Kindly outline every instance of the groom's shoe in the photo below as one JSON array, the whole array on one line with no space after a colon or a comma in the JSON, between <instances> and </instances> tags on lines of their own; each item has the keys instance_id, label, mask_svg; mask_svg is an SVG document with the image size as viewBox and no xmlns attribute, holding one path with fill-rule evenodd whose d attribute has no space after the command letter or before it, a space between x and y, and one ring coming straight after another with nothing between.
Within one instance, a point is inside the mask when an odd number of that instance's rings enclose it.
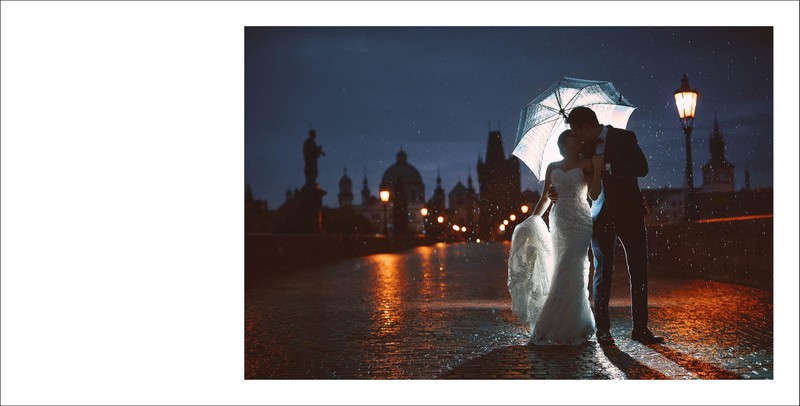
<instances>
[{"instance_id":1,"label":"groom's shoe","mask_svg":"<svg viewBox=\"0 0 800 406\"><path fill-rule=\"evenodd\" d=\"M631 334L631 338L644 344L661 344L665 342L665 340L663 337L657 336L649 329L645 328L646 329L634 329Z\"/></svg>"},{"instance_id":2,"label":"groom's shoe","mask_svg":"<svg viewBox=\"0 0 800 406\"><path fill-rule=\"evenodd\" d=\"M597 342L600 344L612 344L614 343L614 339L613 337L608 330L597 330L596 335Z\"/></svg>"}]
</instances>

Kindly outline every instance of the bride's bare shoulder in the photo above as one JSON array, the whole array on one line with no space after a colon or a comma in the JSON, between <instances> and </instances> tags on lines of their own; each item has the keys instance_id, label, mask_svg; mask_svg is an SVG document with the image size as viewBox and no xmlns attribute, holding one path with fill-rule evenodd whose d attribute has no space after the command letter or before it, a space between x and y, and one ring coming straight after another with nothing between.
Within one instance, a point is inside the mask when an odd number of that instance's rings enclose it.
<instances>
[{"instance_id":1,"label":"bride's bare shoulder","mask_svg":"<svg viewBox=\"0 0 800 406\"><path fill-rule=\"evenodd\" d=\"M563 167L563 160L559 161L555 161L548 164L547 171L548 172L552 171L554 169Z\"/></svg>"}]
</instances>

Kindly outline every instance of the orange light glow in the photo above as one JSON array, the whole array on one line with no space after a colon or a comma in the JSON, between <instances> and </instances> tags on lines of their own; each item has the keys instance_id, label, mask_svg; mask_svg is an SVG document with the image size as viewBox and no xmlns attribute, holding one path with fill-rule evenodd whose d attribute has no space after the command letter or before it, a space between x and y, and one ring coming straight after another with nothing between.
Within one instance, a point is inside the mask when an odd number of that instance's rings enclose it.
<instances>
[{"instance_id":1,"label":"orange light glow","mask_svg":"<svg viewBox=\"0 0 800 406\"><path fill-rule=\"evenodd\" d=\"M504 224L503 226L502 223L499 227L500 231L505 231L506 228Z\"/></svg>"},{"instance_id":2,"label":"orange light glow","mask_svg":"<svg viewBox=\"0 0 800 406\"><path fill-rule=\"evenodd\" d=\"M428 209L423 207L420 211L422 216L424 217L428 215Z\"/></svg>"},{"instance_id":3,"label":"orange light glow","mask_svg":"<svg viewBox=\"0 0 800 406\"><path fill-rule=\"evenodd\" d=\"M757 219L773 218L773 215L769 214L770 215L759 215L741 216L721 218L704 219L695 221L697 223L714 223L718 222L741 221Z\"/></svg>"},{"instance_id":4,"label":"orange light glow","mask_svg":"<svg viewBox=\"0 0 800 406\"><path fill-rule=\"evenodd\" d=\"M512 214L513 215L509 215L511 216L509 217L511 221L515 221L516 219L516 215Z\"/></svg>"},{"instance_id":5,"label":"orange light glow","mask_svg":"<svg viewBox=\"0 0 800 406\"><path fill-rule=\"evenodd\" d=\"M522 205L521 207L521 211L524 215L525 214L529 211L529 206L527 205Z\"/></svg>"},{"instance_id":6,"label":"orange light glow","mask_svg":"<svg viewBox=\"0 0 800 406\"><path fill-rule=\"evenodd\" d=\"M380 193L380 198L382 202L388 202L388 201L390 197L390 192L387 190L381 190Z\"/></svg>"},{"instance_id":7,"label":"orange light glow","mask_svg":"<svg viewBox=\"0 0 800 406\"><path fill-rule=\"evenodd\" d=\"M674 96L680 119L687 118L694 118L697 102L697 92L675 92Z\"/></svg>"},{"instance_id":8,"label":"orange light glow","mask_svg":"<svg viewBox=\"0 0 800 406\"><path fill-rule=\"evenodd\" d=\"M452 227L454 231L459 231L460 229L461 228L457 225L453 225Z\"/></svg>"},{"instance_id":9,"label":"orange light glow","mask_svg":"<svg viewBox=\"0 0 800 406\"><path fill-rule=\"evenodd\" d=\"M402 306L402 301L400 293L402 288L401 285L402 263L399 256L394 254L377 254L371 257L372 262L371 266L376 270L377 281L375 295L373 303L375 307L372 319L376 333L380 337L394 336L399 330L399 324L402 319L402 314L400 310Z\"/></svg>"},{"instance_id":10,"label":"orange light glow","mask_svg":"<svg viewBox=\"0 0 800 406\"><path fill-rule=\"evenodd\" d=\"M690 120L694 120L698 97L698 92L689 86L688 80L688 76L684 74L681 87L674 92L675 103L681 120L689 119Z\"/></svg>"},{"instance_id":11,"label":"orange light glow","mask_svg":"<svg viewBox=\"0 0 800 406\"><path fill-rule=\"evenodd\" d=\"M441 224L444 222L444 218L441 216L440 215L437 219L437 221L440 225Z\"/></svg>"}]
</instances>

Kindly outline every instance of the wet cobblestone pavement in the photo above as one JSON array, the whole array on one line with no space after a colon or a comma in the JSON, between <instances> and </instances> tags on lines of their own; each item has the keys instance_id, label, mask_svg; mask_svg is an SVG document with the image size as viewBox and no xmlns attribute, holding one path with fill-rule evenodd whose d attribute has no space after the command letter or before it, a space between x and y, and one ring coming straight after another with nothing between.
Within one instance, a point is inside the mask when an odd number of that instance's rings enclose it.
<instances>
[{"instance_id":1,"label":"wet cobblestone pavement","mask_svg":"<svg viewBox=\"0 0 800 406\"><path fill-rule=\"evenodd\" d=\"M738 285L675 277L650 270L650 328L668 340L664 345L643 345L629 338L631 325L627 279L623 258L619 257L612 290L611 313L615 345L601 346L594 341L577 347L539 347L526 345L531 329L512 316L506 283L508 244L442 244L391 254L381 254L345 260L328 266L270 276L245 290L245 378L250 379L576 379L773 379L773 292Z\"/></svg>"}]
</instances>

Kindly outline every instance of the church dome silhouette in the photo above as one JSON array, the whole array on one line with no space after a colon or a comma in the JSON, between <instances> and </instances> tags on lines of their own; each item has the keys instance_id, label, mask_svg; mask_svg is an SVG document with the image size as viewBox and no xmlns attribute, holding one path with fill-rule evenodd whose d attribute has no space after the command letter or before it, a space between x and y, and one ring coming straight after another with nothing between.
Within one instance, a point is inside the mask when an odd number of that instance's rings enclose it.
<instances>
[{"instance_id":1,"label":"church dome silhouette","mask_svg":"<svg viewBox=\"0 0 800 406\"><path fill-rule=\"evenodd\" d=\"M406 194L409 204L422 204L424 201L424 184L419 171L412 165L408 163L406 153L401 149L397 156L397 161L384 172L380 186L381 189L390 189L394 194L394 189L402 184L402 189Z\"/></svg>"},{"instance_id":2,"label":"church dome silhouette","mask_svg":"<svg viewBox=\"0 0 800 406\"><path fill-rule=\"evenodd\" d=\"M386 170L383 175L381 185L387 186L390 185L395 185L402 179L403 184L422 184L422 179L418 170L407 162L407 155L402 149L397 155L397 161Z\"/></svg>"}]
</instances>

